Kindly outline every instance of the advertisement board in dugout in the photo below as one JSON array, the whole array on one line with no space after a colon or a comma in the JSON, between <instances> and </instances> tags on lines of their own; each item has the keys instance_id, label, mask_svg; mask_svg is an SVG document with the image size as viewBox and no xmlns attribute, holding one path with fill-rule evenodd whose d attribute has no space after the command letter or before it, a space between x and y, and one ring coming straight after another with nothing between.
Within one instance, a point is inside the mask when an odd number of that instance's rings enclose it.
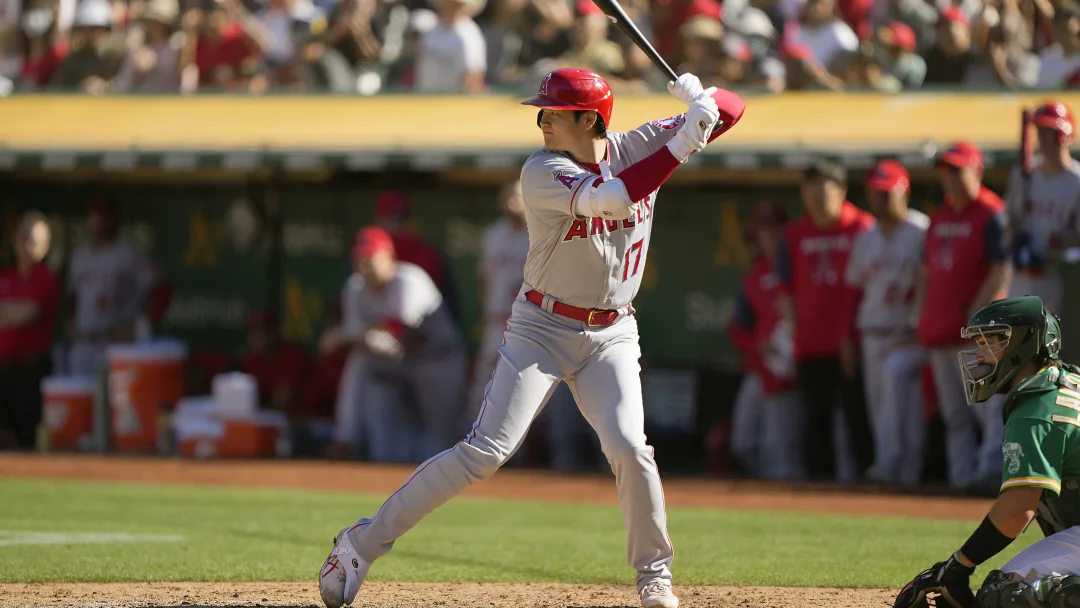
<instances>
[{"instance_id":1,"label":"advertisement board in dugout","mask_svg":"<svg viewBox=\"0 0 1080 608\"><path fill-rule=\"evenodd\" d=\"M55 229L50 260L63 276L66 257L79 238L87 200L92 193L109 193L120 205L124 234L144 247L175 289L162 331L195 347L243 348L247 312L259 308L279 309L286 337L312 347L321 335L328 303L337 298L350 271L349 248L356 230L372 221L376 196L386 188L404 191L412 208L415 230L443 251L450 265L471 352L479 337L476 261L484 227L498 217L497 188L516 176L525 157L541 143L533 111L509 97L390 96L373 98L309 97L87 97L58 95L11 97L0 102L0 208L4 222L0 262L11 262L10 236L19 212L36 208L49 216ZM740 277L748 266L742 226L756 202L776 201L798 215L800 171L819 154L837 156L849 167L849 198L863 206L863 178L876 159L897 157L912 171L912 205L926 212L942 202L933 163L936 154L959 138L973 141L985 150L987 185L1001 193L1017 155L1021 110L1040 104L1041 94L911 94L903 95L798 93L747 98L748 110L739 126L681 168L662 190L646 274L636 302L644 356L646 403L653 423L676 433L701 433L709 420L725 413L739 384L738 360L725 330ZM624 130L680 112L679 103L669 96L618 97L611 129ZM1080 308L1077 281L1068 281L1066 311ZM1079 326L1065 316L1066 345L1080 343ZM1058 97L1073 108L1080 107L1080 94L1064 93Z\"/></svg>"}]
</instances>

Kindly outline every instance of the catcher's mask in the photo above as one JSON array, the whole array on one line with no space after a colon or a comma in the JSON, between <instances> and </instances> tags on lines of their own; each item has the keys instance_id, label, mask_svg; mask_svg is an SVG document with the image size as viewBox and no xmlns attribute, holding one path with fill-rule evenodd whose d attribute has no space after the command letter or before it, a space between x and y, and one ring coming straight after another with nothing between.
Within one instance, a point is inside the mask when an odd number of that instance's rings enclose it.
<instances>
[{"instance_id":1,"label":"catcher's mask","mask_svg":"<svg viewBox=\"0 0 1080 608\"><path fill-rule=\"evenodd\" d=\"M1011 388L1009 384L1019 369L1029 362L1038 364L1057 357L1060 349L1060 328L1056 317L1044 309L1042 300L1034 295L999 300L978 310L961 331L962 338L975 341L976 349L959 351L958 357L964 381L966 399L969 405L986 400L997 393L1007 393Z\"/></svg>"}]
</instances>

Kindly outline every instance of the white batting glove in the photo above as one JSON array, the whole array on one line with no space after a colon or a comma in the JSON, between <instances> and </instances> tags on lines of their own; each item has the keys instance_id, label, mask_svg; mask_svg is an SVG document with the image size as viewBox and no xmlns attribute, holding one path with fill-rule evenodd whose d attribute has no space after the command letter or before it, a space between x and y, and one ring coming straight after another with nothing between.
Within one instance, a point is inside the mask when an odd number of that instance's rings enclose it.
<instances>
[{"instance_id":1,"label":"white batting glove","mask_svg":"<svg viewBox=\"0 0 1080 608\"><path fill-rule=\"evenodd\" d=\"M704 91L702 96L691 104L685 115L684 123L671 140L666 144L673 155L681 162L685 162L691 154L704 148L719 118L719 111L716 103L711 94L718 90L714 87Z\"/></svg>"},{"instance_id":2,"label":"white batting glove","mask_svg":"<svg viewBox=\"0 0 1080 608\"><path fill-rule=\"evenodd\" d=\"M669 81L667 85L668 92L688 106L692 104L700 98L703 93L703 87L698 77L690 73L686 73L678 77L676 81Z\"/></svg>"}]
</instances>

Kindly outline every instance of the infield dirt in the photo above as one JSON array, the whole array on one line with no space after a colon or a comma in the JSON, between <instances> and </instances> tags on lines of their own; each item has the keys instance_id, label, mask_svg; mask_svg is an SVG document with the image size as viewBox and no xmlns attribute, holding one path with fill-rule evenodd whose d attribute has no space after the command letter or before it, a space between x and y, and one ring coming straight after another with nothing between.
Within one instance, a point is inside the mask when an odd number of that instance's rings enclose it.
<instances>
[{"instance_id":1,"label":"infield dirt","mask_svg":"<svg viewBox=\"0 0 1080 608\"><path fill-rule=\"evenodd\" d=\"M326 462L198 462L164 459L76 456L0 455L0 477L56 478L131 482L261 486L378 493L392 492L411 473L412 467ZM735 481L673 479L664 481L668 506L782 510L839 514L909 516L979 520L990 503L981 499L933 498L844 492L840 490ZM0 585L0 608L31 607L97 608L131 608L153 606L222 606L271 607L322 606L313 583L196 583L122 584L64 583ZM373 582L365 585L356 606L384 608L473 607L498 608L597 608L634 607L640 606L631 586L544 584L442 584ZM676 588L685 608L880 608L891 605L896 590L841 590L835 589L694 587L680 585ZM465 495L526 500L613 503L617 500L612 476L570 477L546 472L505 470L486 483L472 486Z\"/></svg>"}]
</instances>

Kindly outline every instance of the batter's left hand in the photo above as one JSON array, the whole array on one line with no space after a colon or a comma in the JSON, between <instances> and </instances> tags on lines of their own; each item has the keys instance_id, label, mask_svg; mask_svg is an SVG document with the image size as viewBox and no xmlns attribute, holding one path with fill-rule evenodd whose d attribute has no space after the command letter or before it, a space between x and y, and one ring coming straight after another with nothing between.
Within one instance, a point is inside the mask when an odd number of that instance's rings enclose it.
<instances>
[{"instance_id":1,"label":"batter's left hand","mask_svg":"<svg viewBox=\"0 0 1080 608\"><path fill-rule=\"evenodd\" d=\"M674 96L688 106L692 104L696 101L703 95L704 91L703 87L698 77L690 73L686 73L678 77L676 81L669 81L667 85L668 91Z\"/></svg>"}]
</instances>

